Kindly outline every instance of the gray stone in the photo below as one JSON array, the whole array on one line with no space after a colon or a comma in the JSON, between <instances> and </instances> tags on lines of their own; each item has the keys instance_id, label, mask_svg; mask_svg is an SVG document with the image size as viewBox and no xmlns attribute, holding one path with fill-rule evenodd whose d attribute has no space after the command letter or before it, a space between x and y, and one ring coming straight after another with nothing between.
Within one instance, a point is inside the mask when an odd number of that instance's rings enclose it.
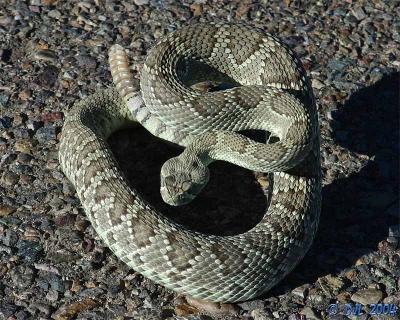
<instances>
[{"instance_id":1,"label":"gray stone","mask_svg":"<svg viewBox=\"0 0 400 320\"><path fill-rule=\"evenodd\" d=\"M134 0L134 3L139 6L145 5L149 4L149 0Z\"/></svg>"},{"instance_id":2,"label":"gray stone","mask_svg":"<svg viewBox=\"0 0 400 320\"><path fill-rule=\"evenodd\" d=\"M27 262L35 262L39 259L42 254L43 249L40 243L34 241L20 240L17 244L18 251L18 255L24 260Z\"/></svg>"},{"instance_id":3,"label":"gray stone","mask_svg":"<svg viewBox=\"0 0 400 320\"><path fill-rule=\"evenodd\" d=\"M361 7L354 7L356 8L352 8L351 10L354 16L357 20L362 20L366 18L367 16L363 8Z\"/></svg>"},{"instance_id":4,"label":"gray stone","mask_svg":"<svg viewBox=\"0 0 400 320\"><path fill-rule=\"evenodd\" d=\"M315 320L320 320L322 319L313 309L309 307L304 307L300 312L300 314L305 315L306 319Z\"/></svg>"},{"instance_id":5,"label":"gray stone","mask_svg":"<svg viewBox=\"0 0 400 320\"><path fill-rule=\"evenodd\" d=\"M36 132L35 137L38 141L42 143L46 143L47 141L56 139L56 130L54 126L44 126L46 127L39 128Z\"/></svg>"},{"instance_id":6,"label":"gray stone","mask_svg":"<svg viewBox=\"0 0 400 320\"><path fill-rule=\"evenodd\" d=\"M48 16L55 19L60 19L62 15L60 11L55 9L53 10L52 10L48 12Z\"/></svg>"},{"instance_id":7,"label":"gray stone","mask_svg":"<svg viewBox=\"0 0 400 320\"><path fill-rule=\"evenodd\" d=\"M40 61L38 60L53 62L55 61L57 57L55 53L53 51L45 49L41 50L38 50L33 53L33 57L34 59Z\"/></svg>"},{"instance_id":8,"label":"gray stone","mask_svg":"<svg viewBox=\"0 0 400 320\"><path fill-rule=\"evenodd\" d=\"M77 63L79 67L90 69L95 69L97 65L97 63L96 59L90 56L86 55L78 55L76 58Z\"/></svg>"},{"instance_id":9,"label":"gray stone","mask_svg":"<svg viewBox=\"0 0 400 320\"><path fill-rule=\"evenodd\" d=\"M16 267L11 270L10 275L14 285L19 288L26 288L30 286L33 282L34 276L34 270L30 267L21 265Z\"/></svg>"},{"instance_id":10,"label":"gray stone","mask_svg":"<svg viewBox=\"0 0 400 320\"><path fill-rule=\"evenodd\" d=\"M383 292L379 290L370 288L372 289L363 289L358 291L351 296L351 300L357 303L364 304L362 305L367 305L375 303L375 304L382 300L383 296Z\"/></svg>"},{"instance_id":11,"label":"gray stone","mask_svg":"<svg viewBox=\"0 0 400 320\"><path fill-rule=\"evenodd\" d=\"M13 118L7 117L9 116L5 116L0 118L0 129L6 129L11 127L12 126ZM0 103L1 105L1 101Z\"/></svg>"},{"instance_id":12,"label":"gray stone","mask_svg":"<svg viewBox=\"0 0 400 320\"><path fill-rule=\"evenodd\" d=\"M258 308L251 311L251 313L250 313L254 320L270 320L274 319L271 314L267 311L263 309Z\"/></svg>"}]
</instances>

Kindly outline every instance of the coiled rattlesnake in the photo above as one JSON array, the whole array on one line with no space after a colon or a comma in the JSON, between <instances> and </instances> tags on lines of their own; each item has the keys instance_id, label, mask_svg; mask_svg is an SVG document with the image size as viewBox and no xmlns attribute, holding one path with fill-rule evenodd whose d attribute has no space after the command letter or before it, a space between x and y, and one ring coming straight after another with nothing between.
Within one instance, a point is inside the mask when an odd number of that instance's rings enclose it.
<instances>
[{"instance_id":1,"label":"coiled rattlesnake","mask_svg":"<svg viewBox=\"0 0 400 320\"><path fill-rule=\"evenodd\" d=\"M120 46L114 46L110 51L111 70L116 88L100 91L75 104L66 117L59 152L61 168L75 187L84 209L95 230L107 245L120 259L145 276L173 290L199 298L215 301L235 302L252 298L271 288L294 268L309 248L317 228L320 209L321 180L319 154L319 131L317 113L312 90L303 68L293 52L274 37L255 28L232 24L199 24L183 28L165 37L150 52L141 73L139 94L132 81L124 51ZM232 236L214 236L191 231L155 211L126 181L106 143L107 136L130 121L138 121L156 136L187 147L181 155L166 162L161 171L161 193L166 202L176 205L190 201L208 181L207 165L214 160L224 160L254 170L273 173L272 194L267 212L257 225L245 233ZM190 88L190 81L201 79L212 71L232 84L229 89L212 92L200 92ZM277 138L275 143L258 143L234 132L247 129L259 129L269 131Z\"/></svg>"}]
</instances>

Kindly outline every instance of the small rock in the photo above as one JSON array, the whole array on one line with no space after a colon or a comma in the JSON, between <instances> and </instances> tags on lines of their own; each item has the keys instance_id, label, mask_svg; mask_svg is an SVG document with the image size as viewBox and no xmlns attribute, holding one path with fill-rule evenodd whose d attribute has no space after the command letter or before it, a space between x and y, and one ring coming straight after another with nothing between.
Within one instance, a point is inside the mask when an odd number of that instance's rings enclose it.
<instances>
[{"instance_id":1,"label":"small rock","mask_svg":"<svg viewBox=\"0 0 400 320\"><path fill-rule=\"evenodd\" d=\"M94 300L90 298L85 298L80 301L74 302L68 305L64 305L53 314L52 317L55 320L68 320L73 318L77 316L79 313L92 309L100 304L99 302Z\"/></svg>"},{"instance_id":2,"label":"small rock","mask_svg":"<svg viewBox=\"0 0 400 320\"><path fill-rule=\"evenodd\" d=\"M399 243L400 237L400 225L393 225L389 227L389 229L387 241L388 242L392 245L396 247Z\"/></svg>"},{"instance_id":3,"label":"small rock","mask_svg":"<svg viewBox=\"0 0 400 320\"><path fill-rule=\"evenodd\" d=\"M318 89L318 90L326 86L325 85L325 84L319 80L317 79L312 79L312 87Z\"/></svg>"},{"instance_id":4,"label":"small rock","mask_svg":"<svg viewBox=\"0 0 400 320\"><path fill-rule=\"evenodd\" d=\"M40 257L42 253L42 248L40 243L39 242L24 240L20 240L17 244L18 252L18 256L22 257L26 262L33 262L37 261Z\"/></svg>"},{"instance_id":5,"label":"small rock","mask_svg":"<svg viewBox=\"0 0 400 320\"><path fill-rule=\"evenodd\" d=\"M296 296L302 298L300 299L305 299L306 296L308 292L310 286L307 284L306 284L292 290L292 294Z\"/></svg>"},{"instance_id":6,"label":"small rock","mask_svg":"<svg viewBox=\"0 0 400 320\"><path fill-rule=\"evenodd\" d=\"M289 315L288 320L303 320L304 318L304 316L298 313L294 313L294 314Z\"/></svg>"},{"instance_id":7,"label":"small rock","mask_svg":"<svg viewBox=\"0 0 400 320\"><path fill-rule=\"evenodd\" d=\"M15 208L4 204L0 204L0 217L8 216L9 215L16 211L16 209Z\"/></svg>"},{"instance_id":8,"label":"small rock","mask_svg":"<svg viewBox=\"0 0 400 320\"><path fill-rule=\"evenodd\" d=\"M97 65L97 63L96 59L90 56L86 55L78 55L76 58L77 63L80 67L90 69L95 69Z\"/></svg>"},{"instance_id":9,"label":"small rock","mask_svg":"<svg viewBox=\"0 0 400 320\"><path fill-rule=\"evenodd\" d=\"M300 314L305 315L306 319L315 320L320 320L321 318L313 309L309 307L304 307L300 312Z\"/></svg>"},{"instance_id":10,"label":"small rock","mask_svg":"<svg viewBox=\"0 0 400 320\"><path fill-rule=\"evenodd\" d=\"M8 186L12 186L16 185L19 181L19 176L16 174L12 172L4 172L4 173L1 180L2 180L3 183Z\"/></svg>"},{"instance_id":11,"label":"small rock","mask_svg":"<svg viewBox=\"0 0 400 320\"><path fill-rule=\"evenodd\" d=\"M58 77L59 69L53 65L49 65L44 68L44 69L37 77L35 80L35 83L42 87L49 89L49 88L53 87L56 82ZM36 97L37 100L43 99L47 98L42 96L38 95ZM46 94L46 90L40 93L42 93Z\"/></svg>"},{"instance_id":12,"label":"small rock","mask_svg":"<svg viewBox=\"0 0 400 320\"><path fill-rule=\"evenodd\" d=\"M16 138L24 140L26 139L27 140L31 138L31 132L26 128L14 128L13 132Z\"/></svg>"},{"instance_id":13,"label":"small rock","mask_svg":"<svg viewBox=\"0 0 400 320\"><path fill-rule=\"evenodd\" d=\"M2 303L1 305L0 303L0 317L3 319L9 319L17 310L17 306L13 305L15 304Z\"/></svg>"},{"instance_id":14,"label":"small rock","mask_svg":"<svg viewBox=\"0 0 400 320\"><path fill-rule=\"evenodd\" d=\"M46 49L42 49L44 50L38 50L34 52L33 58L36 60L40 60L53 62L55 61L57 57L55 53L53 51Z\"/></svg>"},{"instance_id":15,"label":"small rock","mask_svg":"<svg viewBox=\"0 0 400 320\"><path fill-rule=\"evenodd\" d=\"M259 309L263 309L265 305L264 301L260 300L251 300L243 302L242 302L238 304L239 307L244 310L251 311L249 310Z\"/></svg>"},{"instance_id":16,"label":"small rock","mask_svg":"<svg viewBox=\"0 0 400 320\"><path fill-rule=\"evenodd\" d=\"M18 95L18 96L22 101L26 101L30 98L32 94L31 90L27 89L25 89L21 91Z\"/></svg>"},{"instance_id":17,"label":"small rock","mask_svg":"<svg viewBox=\"0 0 400 320\"><path fill-rule=\"evenodd\" d=\"M51 289L55 291L62 292L66 291L65 290L64 282L57 274L53 273L49 273L46 278L46 279L50 285Z\"/></svg>"},{"instance_id":18,"label":"small rock","mask_svg":"<svg viewBox=\"0 0 400 320\"><path fill-rule=\"evenodd\" d=\"M134 0L134 3L139 6L144 5L145 5L149 4L149 0Z\"/></svg>"},{"instance_id":19,"label":"small rock","mask_svg":"<svg viewBox=\"0 0 400 320\"><path fill-rule=\"evenodd\" d=\"M13 118L7 117L9 116L5 116L0 118L0 129L6 129L11 127L12 126ZM1 103L0 105L1 107Z\"/></svg>"},{"instance_id":20,"label":"small rock","mask_svg":"<svg viewBox=\"0 0 400 320\"><path fill-rule=\"evenodd\" d=\"M351 300L357 303L360 303L364 305L372 304L374 303L375 304L382 300L383 296L383 294L380 290L370 288L372 289L363 289L358 291L351 296Z\"/></svg>"},{"instance_id":21,"label":"small rock","mask_svg":"<svg viewBox=\"0 0 400 320\"><path fill-rule=\"evenodd\" d=\"M16 320L28 320L30 316L28 315L30 314L23 310L20 311L15 314Z\"/></svg>"},{"instance_id":22,"label":"small rock","mask_svg":"<svg viewBox=\"0 0 400 320\"><path fill-rule=\"evenodd\" d=\"M32 144L30 141L26 140L18 140L20 141L16 141L14 145L14 150L18 152L26 153L27 154L31 154L32 152Z\"/></svg>"},{"instance_id":23,"label":"small rock","mask_svg":"<svg viewBox=\"0 0 400 320\"><path fill-rule=\"evenodd\" d=\"M272 320L273 318L273 316L267 311L263 309L258 308L251 311L251 315L254 319L255 320Z\"/></svg>"},{"instance_id":24,"label":"small rock","mask_svg":"<svg viewBox=\"0 0 400 320\"><path fill-rule=\"evenodd\" d=\"M327 276L318 279L318 281L323 291L328 295L332 297L333 296L337 295L339 292L344 286L345 285L343 281L340 277L335 277L331 275L327 275Z\"/></svg>"},{"instance_id":25,"label":"small rock","mask_svg":"<svg viewBox=\"0 0 400 320\"><path fill-rule=\"evenodd\" d=\"M55 9L54 10L50 10L48 13L48 16L55 19L60 19L62 15L60 11Z\"/></svg>"},{"instance_id":26,"label":"small rock","mask_svg":"<svg viewBox=\"0 0 400 320\"><path fill-rule=\"evenodd\" d=\"M186 297L187 302L192 306L196 307L200 310L204 310L211 313L226 314L230 314L234 315L238 314L238 309L235 305L231 304L220 303L216 303L203 300L191 298L192 297Z\"/></svg>"},{"instance_id":27,"label":"small rock","mask_svg":"<svg viewBox=\"0 0 400 320\"><path fill-rule=\"evenodd\" d=\"M59 296L58 291L54 290L49 290L46 295L46 299L51 302L54 302L58 300L59 298Z\"/></svg>"},{"instance_id":28,"label":"small rock","mask_svg":"<svg viewBox=\"0 0 400 320\"><path fill-rule=\"evenodd\" d=\"M350 300L350 293L346 292L342 292L340 293L336 296L336 300L342 303L348 303Z\"/></svg>"},{"instance_id":29,"label":"small rock","mask_svg":"<svg viewBox=\"0 0 400 320\"><path fill-rule=\"evenodd\" d=\"M31 306L30 304L29 309L37 310L46 315L46 316L49 315L51 310L49 305L43 303L33 302L35 303L31 303Z\"/></svg>"},{"instance_id":30,"label":"small rock","mask_svg":"<svg viewBox=\"0 0 400 320\"><path fill-rule=\"evenodd\" d=\"M355 18L360 21L361 20L365 19L367 16L363 8L361 7L355 7L357 8L352 8L351 10Z\"/></svg>"},{"instance_id":31,"label":"small rock","mask_svg":"<svg viewBox=\"0 0 400 320\"><path fill-rule=\"evenodd\" d=\"M44 6L50 6L55 4L58 0L41 0L41 4Z\"/></svg>"},{"instance_id":32,"label":"small rock","mask_svg":"<svg viewBox=\"0 0 400 320\"><path fill-rule=\"evenodd\" d=\"M198 314L199 312L200 311L196 308L185 303L181 304L179 304L175 306L174 310L176 315L179 316L187 316L193 314Z\"/></svg>"},{"instance_id":33,"label":"small rock","mask_svg":"<svg viewBox=\"0 0 400 320\"><path fill-rule=\"evenodd\" d=\"M383 303L388 304L393 304L400 307L400 296L397 294L394 295L386 297L383 301Z\"/></svg>"},{"instance_id":34,"label":"small rock","mask_svg":"<svg viewBox=\"0 0 400 320\"><path fill-rule=\"evenodd\" d=\"M5 236L2 240L3 244L9 247L11 247L15 245L18 241L18 234L14 231L10 229L9 228L6 232Z\"/></svg>"},{"instance_id":35,"label":"small rock","mask_svg":"<svg viewBox=\"0 0 400 320\"><path fill-rule=\"evenodd\" d=\"M55 140L57 137L56 128L53 126L46 126L37 130L36 134L35 135L36 138L39 142L44 143L48 142L50 140Z\"/></svg>"},{"instance_id":36,"label":"small rock","mask_svg":"<svg viewBox=\"0 0 400 320\"><path fill-rule=\"evenodd\" d=\"M59 121L63 119L63 113L61 112L52 112L48 113L43 113L41 117L41 119L44 123L53 122Z\"/></svg>"},{"instance_id":37,"label":"small rock","mask_svg":"<svg viewBox=\"0 0 400 320\"><path fill-rule=\"evenodd\" d=\"M17 157L17 161L24 164L29 164L30 162L33 158L30 154L26 153L22 153L24 152L20 153L19 153Z\"/></svg>"},{"instance_id":38,"label":"small rock","mask_svg":"<svg viewBox=\"0 0 400 320\"><path fill-rule=\"evenodd\" d=\"M353 282L356 279L357 275L357 271L353 269L349 269L351 270L346 271L344 275L346 278Z\"/></svg>"},{"instance_id":39,"label":"small rock","mask_svg":"<svg viewBox=\"0 0 400 320\"><path fill-rule=\"evenodd\" d=\"M0 17L0 25L5 26L10 25L12 23L13 19L12 20L11 16L3 15L1 16Z\"/></svg>"},{"instance_id":40,"label":"small rock","mask_svg":"<svg viewBox=\"0 0 400 320\"><path fill-rule=\"evenodd\" d=\"M23 174L20 176L20 180L21 184L30 185L32 184L35 179L35 177L30 175Z\"/></svg>"},{"instance_id":41,"label":"small rock","mask_svg":"<svg viewBox=\"0 0 400 320\"><path fill-rule=\"evenodd\" d=\"M4 108L7 107L7 104L9 100L10 96L11 95L1 94L0 95L0 107ZM2 54L0 50L0 60L5 61L5 58L4 49Z\"/></svg>"},{"instance_id":42,"label":"small rock","mask_svg":"<svg viewBox=\"0 0 400 320\"><path fill-rule=\"evenodd\" d=\"M323 303L324 299L324 297L320 291L321 290L314 289L310 289L309 291L307 300L314 304L319 304Z\"/></svg>"},{"instance_id":43,"label":"small rock","mask_svg":"<svg viewBox=\"0 0 400 320\"><path fill-rule=\"evenodd\" d=\"M21 266L23 265L15 267L11 270L10 275L11 279L13 282L13 284L19 288L26 288L30 286L33 282L34 276L34 270L31 268L27 266Z\"/></svg>"}]
</instances>

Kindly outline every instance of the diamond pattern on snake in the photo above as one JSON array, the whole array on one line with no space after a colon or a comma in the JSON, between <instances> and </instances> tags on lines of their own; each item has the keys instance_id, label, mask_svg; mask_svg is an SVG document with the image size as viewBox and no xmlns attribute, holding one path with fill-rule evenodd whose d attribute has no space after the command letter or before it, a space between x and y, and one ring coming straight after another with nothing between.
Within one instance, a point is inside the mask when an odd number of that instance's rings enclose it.
<instances>
[{"instance_id":1,"label":"diamond pattern on snake","mask_svg":"<svg viewBox=\"0 0 400 320\"><path fill-rule=\"evenodd\" d=\"M246 25L209 23L186 26L166 36L150 50L141 72L139 87L133 80L124 49L118 45L112 46L109 53L110 67L115 87L99 91L77 102L67 115L63 129L59 152L61 168L74 186L87 216L99 236L121 261L146 277L174 291L197 298L220 302L233 302L251 299L273 287L293 269L309 249L318 226L321 202L321 181L318 116L311 86L301 63L292 50L275 37L261 30ZM172 206L183 205L194 199L202 190L209 180L208 164L218 160L226 161L250 170L271 173L273 182L270 203L263 217L256 226L244 233L230 236L211 235L193 231L171 220L156 210L127 182L107 144L108 135L130 122L138 122L155 136L186 148L180 155L165 162L161 169L160 193L164 201ZM203 74L198 69L214 70L217 80L232 84L223 90L202 91L194 89L191 84L204 78L208 71ZM256 142L238 132L251 129L269 131L275 138L273 143Z\"/></svg>"}]
</instances>

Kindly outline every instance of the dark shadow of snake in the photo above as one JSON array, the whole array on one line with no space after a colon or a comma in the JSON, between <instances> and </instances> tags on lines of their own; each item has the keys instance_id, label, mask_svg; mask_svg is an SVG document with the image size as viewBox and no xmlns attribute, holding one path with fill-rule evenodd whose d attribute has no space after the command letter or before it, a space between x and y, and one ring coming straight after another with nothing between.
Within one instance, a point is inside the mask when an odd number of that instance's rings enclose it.
<instances>
[{"instance_id":1,"label":"dark shadow of snake","mask_svg":"<svg viewBox=\"0 0 400 320\"><path fill-rule=\"evenodd\" d=\"M337 144L354 152L375 157L361 171L336 180L323 188L323 199L320 226L312 247L300 264L279 284L263 297L270 297L286 293L303 284L315 282L318 278L330 274L335 274L354 265L355 261L365 254L377 250L378 244L387 237L389 226L397 223L393 212L399 212L398 204L399 184L399 73L394 73L383 77L378 83L355 92L342 106L339 106L332 125L334 139ZM217 162L212 164L210 182L198 198L188 205L180 207L170 207L162 201L159 191L160 181L159 175L162 164L168 159L179 154L181 150L154 137L142 128L117 132L111 137L110 144L122 169L135 189L158 210L175 221L197 231L221 235L229 235L241 233L250 229L260 221L268 206L267 198L252 172L227 163Z\"/></svg>"},{"instance_id":2,"label":"dark shadow of snake","mask_svg":"<svg viewBox=\"0 0 400 320\"><path fill-rule=\"evenodd\" d=\"M359 172L353 173L347 177L339 177L332 183L322 188L322 208L319 228L311 249L297 267L279 284L269 292L268 296L280 295L300 285L315 282L318 278L331 274L336 275L342 271L355 265L356 261L364 255L378 250L378 244L387 238L389 226L398 224L400 220L399 199L399 170L400 166L399 115L400 104L399 100L400 73L385 74L381 80L371 86L362 89L354 93L342 106L338 106L338 111L333 115L334 119L332 125L334 142L352 152L373 157ZM400 278L400 270L398 270L394 277Z\"/></svg>"}]
</instances>

